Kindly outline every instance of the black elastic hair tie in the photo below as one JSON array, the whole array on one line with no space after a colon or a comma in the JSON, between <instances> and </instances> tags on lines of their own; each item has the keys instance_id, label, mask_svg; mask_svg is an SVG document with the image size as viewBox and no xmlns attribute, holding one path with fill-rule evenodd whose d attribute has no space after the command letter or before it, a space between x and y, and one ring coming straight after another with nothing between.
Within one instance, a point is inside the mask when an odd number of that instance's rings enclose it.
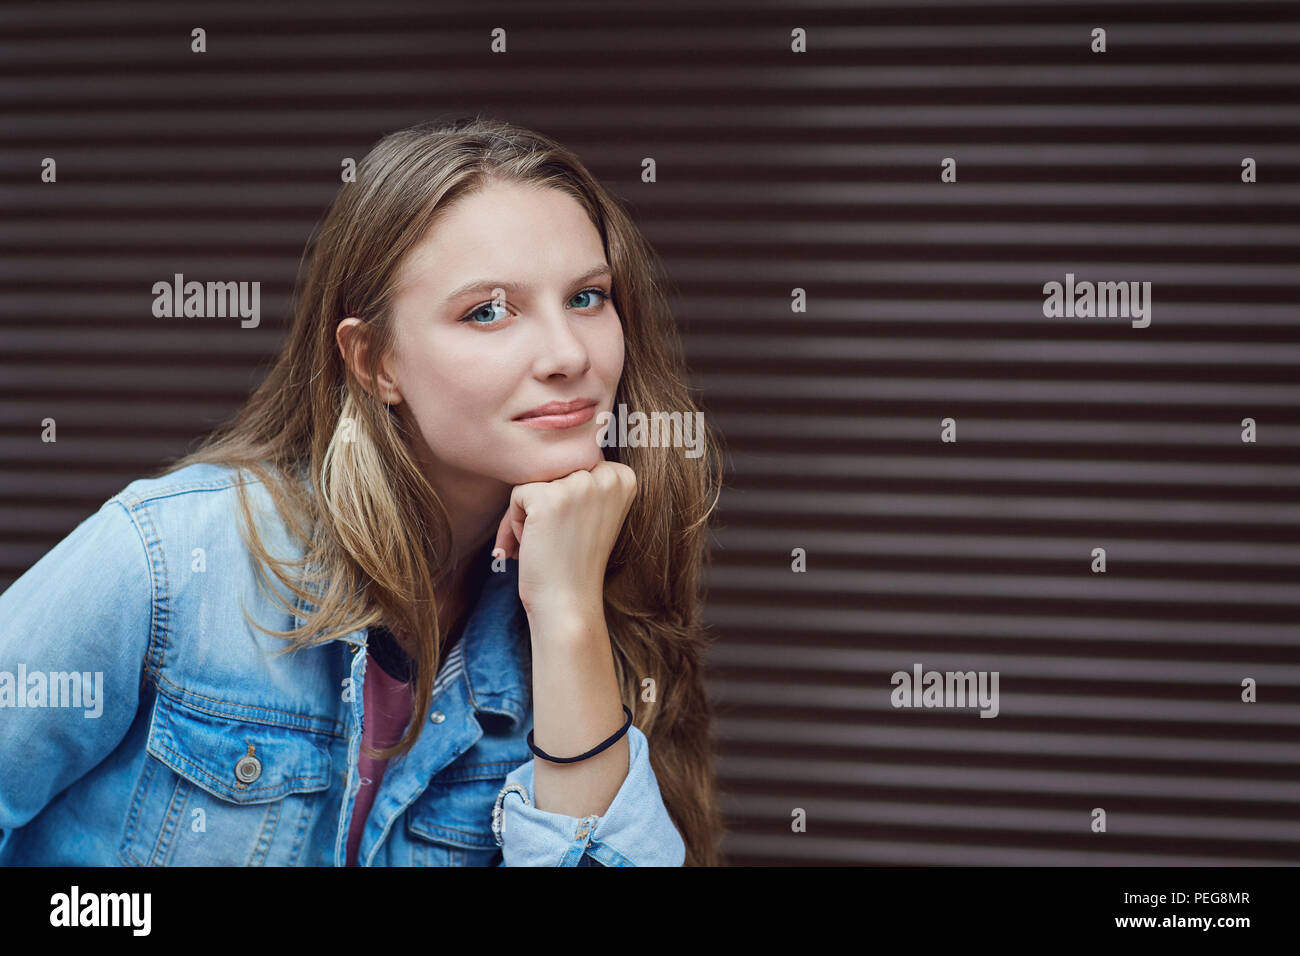
<instances>
[{"instance_id":1,"label":"black elastic hair tie","mask_svg":"<svg viewBox=\"0 0 1300 956\"><path fill-rule=\"evenodd\" d=\"M632 723L633 715L629 708L624 704L623 709L627 716L626 720L621 729L591 750L578 756L564 758L551 756L540 750L534 743L533 731L531 729L527 736L527 743L530 749L535 755L551 762L560 763L573 763L586 759L603 751L619 740L628 730Z\"/></svg>"}]
</instances>

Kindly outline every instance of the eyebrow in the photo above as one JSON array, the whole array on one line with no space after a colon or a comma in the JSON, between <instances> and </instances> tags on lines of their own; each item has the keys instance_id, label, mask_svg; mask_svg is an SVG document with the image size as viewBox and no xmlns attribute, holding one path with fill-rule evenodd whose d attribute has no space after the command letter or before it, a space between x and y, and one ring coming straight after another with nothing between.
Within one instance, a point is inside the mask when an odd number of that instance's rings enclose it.
<instances>
[{"instance_id":1,"label":"eyebrow","mask_svg":"<svg viewBox=\"0 0 1300 956\"><path fill-rule=\"evenodd\" d=\"M518 283L505 281L485 280L474 280L454 289L445 300L450 303L472 292L489 292L496 288L500 288L510 294L514 294L526 287ZM580 276L573 280L573 284L580 284L598 277L613 275L609 266L603 263L588 270Z\"/></svg>"}]
</instances>

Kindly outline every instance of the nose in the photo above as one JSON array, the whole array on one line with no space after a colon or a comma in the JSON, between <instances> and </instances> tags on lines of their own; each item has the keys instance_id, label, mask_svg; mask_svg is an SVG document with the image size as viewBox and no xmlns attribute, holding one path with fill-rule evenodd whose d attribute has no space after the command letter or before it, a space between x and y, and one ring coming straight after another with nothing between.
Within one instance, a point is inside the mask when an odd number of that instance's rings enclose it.
<instances>
[{"instance_id":1,"label":"nose","mask_svg":"<svg viewBox=\"0 0 1300 956\"><path fill-rule=\"evenodd\" d=\"M547 379L557 374L572 377L581 376L590 366L590 357L588 349L580 334L574 330L573 322L581 320L571 317L565 309L547 310L535 327L539 329L539 339L534 364L534 375L540 379Z\"/></svg>"}]
</instances>

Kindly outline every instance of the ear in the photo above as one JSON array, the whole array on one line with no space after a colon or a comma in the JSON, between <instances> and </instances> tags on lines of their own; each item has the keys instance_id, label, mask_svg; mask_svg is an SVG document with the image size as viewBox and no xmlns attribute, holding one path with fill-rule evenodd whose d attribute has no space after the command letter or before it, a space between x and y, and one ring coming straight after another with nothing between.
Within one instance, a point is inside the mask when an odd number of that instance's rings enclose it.
<instances>
[{"instance_id":1,"label":"ear","mask_svg":"<svg viewBox=\"0 0 1300 956\"><path fill-rule=\"evenodd\" d=\"M361 318L347 317L339 322L336 328L336 341L344 361L370 394L390 405L400 404L403 399L398 385L388 370L386 361L381 359L378 373L375 380L371 380L364 366L369 340L369 327Z\"/></svg>"}]
</instances>

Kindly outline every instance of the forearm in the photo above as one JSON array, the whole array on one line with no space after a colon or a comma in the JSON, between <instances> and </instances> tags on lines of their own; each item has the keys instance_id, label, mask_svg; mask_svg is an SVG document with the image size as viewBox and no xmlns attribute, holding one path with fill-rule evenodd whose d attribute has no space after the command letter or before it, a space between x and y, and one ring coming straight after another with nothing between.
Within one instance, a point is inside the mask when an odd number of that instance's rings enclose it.
<instances>
[{"instance_id":1,"label":"forearm","mask_svg":"<svg viewBox=\"0 0 1300 956\"><path fill-rule=\"evenodd\" d=\"M626 720L616 676L612 650L602 611L592 610L529 616L533 652L534 742L539 749L555 756L573 756L586 752L616 732ZM534 757L534 802L539 809L575 817L605 814L629 771L629 747L626 734L601 753L573 764L560 764Z\"/></svg>"}]
</instances>

